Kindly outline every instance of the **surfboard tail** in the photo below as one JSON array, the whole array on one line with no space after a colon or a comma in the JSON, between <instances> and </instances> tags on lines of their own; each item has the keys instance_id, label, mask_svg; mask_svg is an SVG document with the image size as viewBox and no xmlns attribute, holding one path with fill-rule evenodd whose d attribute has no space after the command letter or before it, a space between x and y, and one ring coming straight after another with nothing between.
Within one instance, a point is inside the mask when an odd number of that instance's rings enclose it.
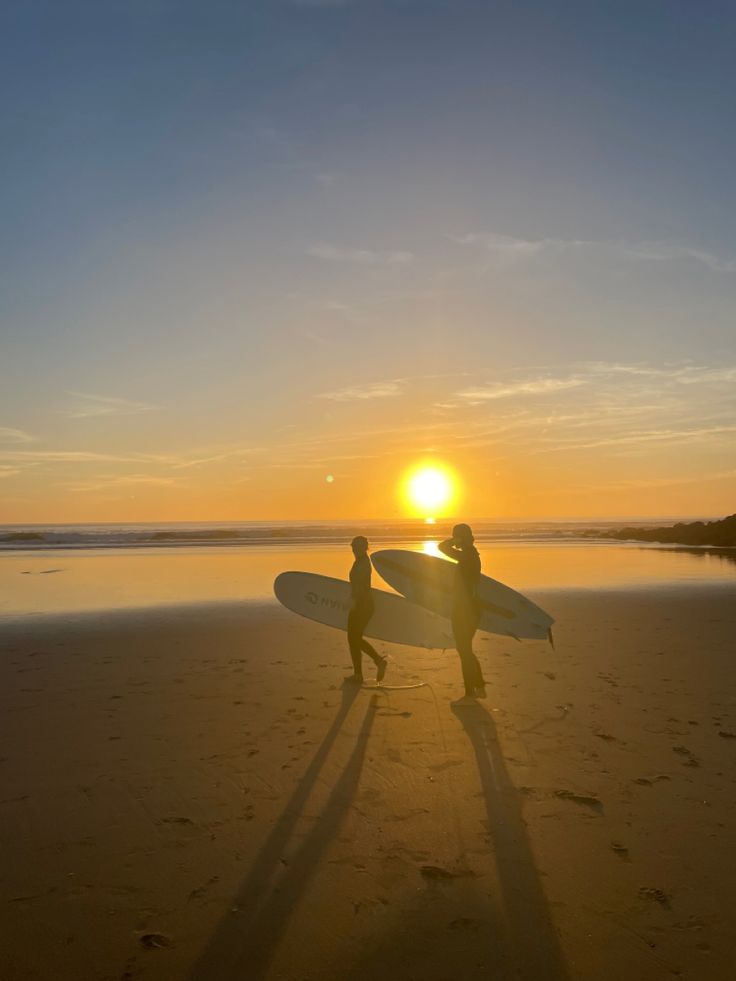
<instances>
[{"instance_id":1,"label":"surfboard tail","mask_svg":"<svg viewBox=\"0 0 736 981\"><path fill-rule=\"evenodd\" d=\"M555 645L551 626L548 630L548 639L550 644L553 651L555 650Z\"/></svg>"}]
</instances>

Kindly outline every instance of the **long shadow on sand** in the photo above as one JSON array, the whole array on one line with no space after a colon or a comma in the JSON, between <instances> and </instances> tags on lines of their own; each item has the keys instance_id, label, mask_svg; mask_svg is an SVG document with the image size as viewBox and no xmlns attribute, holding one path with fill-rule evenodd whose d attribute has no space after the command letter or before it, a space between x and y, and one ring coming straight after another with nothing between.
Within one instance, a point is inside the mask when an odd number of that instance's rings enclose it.
<instances>
[{"instance_id":1,"label":"long shadow on sand","mask_svg":"<svg viewBox=\"0 0 736 981\"><path fill-rule=\"evenodd\" d=\"M334 840L356 792L376 711L377 697L372 695L348 762L334 786L320 815L285 868L281 860L317 778L357 695L358 688L343 688L341 706L322 743L260 851L230 906L240 911L227 916L213 935L188 976L189 981L258 981L266 976L280 939L300 898L318 867L323 853Z\"/></svg>"},{"instance_id":2,"label":"long shadow on sand","mask_svg":"<svg viewBox=\"0 0 736 981\"><path fill-rule=\"evenodd\" d=\"M468 737L474 751L484 798L507 919L510 958L517 968L512 977L531 981L568 981L569 976L539 877L522 815L519 794L508 775L492 716L480 706L454 711Z\"/></svg>"}]
</instances>

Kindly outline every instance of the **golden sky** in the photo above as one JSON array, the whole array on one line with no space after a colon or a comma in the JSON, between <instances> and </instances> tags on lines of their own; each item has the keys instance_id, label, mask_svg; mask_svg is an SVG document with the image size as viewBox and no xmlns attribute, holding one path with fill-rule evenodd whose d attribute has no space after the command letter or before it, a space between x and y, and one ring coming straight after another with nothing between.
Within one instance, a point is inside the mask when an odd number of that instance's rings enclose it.
<instances>
[{"instance_id":1,"label":"golden sky","mask_svg":"<svg viewBox=\"0 0 736 981\"><path fill-rule=\"evenodd\" d=\"M166 406L118 401L79 393L68 395L59 415L68 438L55 450L30 433L5 429L1 453L5 522L387 518L420 514L400 492L408 469L421 465L448 467L454 475L456 495L438 514L473 519L720 515L732 508L736 479L732 452L736 427L732 422L736 369L681 364L663 367L597 362L570 366L567 370L531 369L490 376L463 372L372 381L320 391L302 398L290 424L257 426L257 411L245 394L239 411L233 406L210 442L196 443ZM250 420L251 439L235 440L243 420Z\"/></svg>"},{"instance_id":2,"label":"golden sky","mask_svg":"<svg viewBox=\"0 0 736 981\"><path fill-rule=\"evenodd\" d=\"M736 510L736 164L734 14L724 6L705 18L688 5L640 5L636 18L610 4L491 4L474 0L297 0L179 5L175 19L165 4L60 4L15 4L0 38L5 75L0 100L5 139L0 286L0 523L35 522L392 518L407 510L399 492L405 470L423 459L445 463L458 476L457 516L495 518L722 516Z\"/></svg>"}]
</instances>

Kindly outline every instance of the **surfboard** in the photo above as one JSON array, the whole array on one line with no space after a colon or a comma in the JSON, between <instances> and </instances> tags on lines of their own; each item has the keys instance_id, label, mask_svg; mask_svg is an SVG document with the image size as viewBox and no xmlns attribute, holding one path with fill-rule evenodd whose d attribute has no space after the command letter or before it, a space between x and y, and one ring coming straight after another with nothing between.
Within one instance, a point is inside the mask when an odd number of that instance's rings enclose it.
<instances>
[{"instance_id":1,"label":"surfboard","mask_svg":"<svg viewBox=\"0 0 736 981\"><path fill-rule=\"evenodd\" d=\"M454 646L450 623L439 616L401 597L383 590L371 589L376 611L364 631L365 637L393 643L430 649L445 649ZM274 582L274 593L281 604L298 615L341 630L346 630L351 601L351 587L348 581L306 572L286 571L277 576Z\"/></svg>"},{"instance_id":2,"label":"surfboard","mask_svg":"<svg viewBox=\"0 0 736 981\"><path fill-rule=\"evenodd\" d=\"M373 552L371 558L375 569L386 582L410 601L445 619L451 616L453 591L456 563L446 559L406 550L389 549ZM522 639L551 639L552 617L520 593L488 576L482 575L476 593L480 602L481 612L478 629L491 633Z\"/></svg>"}]
</instances>

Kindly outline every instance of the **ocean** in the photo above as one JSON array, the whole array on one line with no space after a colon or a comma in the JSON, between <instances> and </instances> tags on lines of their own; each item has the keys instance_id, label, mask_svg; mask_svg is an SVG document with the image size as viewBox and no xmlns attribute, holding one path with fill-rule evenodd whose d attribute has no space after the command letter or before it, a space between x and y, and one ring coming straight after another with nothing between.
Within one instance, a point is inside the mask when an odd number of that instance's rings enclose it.
<instances>
[{"instance_id":1,"label":"ocean","mask_svg":"<svg viewBox=\"0 0 736 981\"><path fill-rule=\"evenodd\" d=\"M241 547L251 545L334 544L347 543L356 534L364 534L374 543L408 543L430 540L449 535L453 520L447 519L432 525L424 521L403 519L379 521L283 521L104 523L0 525L0 550L67 549L91 548L227 546ZM549 521L473 521L473 529L478 543L507 542L590 542L597 532L603 532L624 526L650 526L695 518L668 519Z\"/></svg>"},{"instance_id":2,"label":"ocean","mask_svg":"<svg viewBox=\"0 0 736 981\"><path fill-rule=\"evenodd\" d=\"M373 551L383 547L401 547L437 555L437 541L449 533L450 523L428 525L422 522L269 522L0 526L0 619L123 609L169 607L201 603L274 603L272 583L282 570L308 571L345 579L353 561L348 542L356 534L365 533ZM543 606L550 594L573 590L600 591L663 588L736 588L736 554L733 550L663 546L606 539L597 535L624 522L473 522L484 573L525 593ZM375 574L374 587L388 588Z\"/></svg>"}]
</instances>

